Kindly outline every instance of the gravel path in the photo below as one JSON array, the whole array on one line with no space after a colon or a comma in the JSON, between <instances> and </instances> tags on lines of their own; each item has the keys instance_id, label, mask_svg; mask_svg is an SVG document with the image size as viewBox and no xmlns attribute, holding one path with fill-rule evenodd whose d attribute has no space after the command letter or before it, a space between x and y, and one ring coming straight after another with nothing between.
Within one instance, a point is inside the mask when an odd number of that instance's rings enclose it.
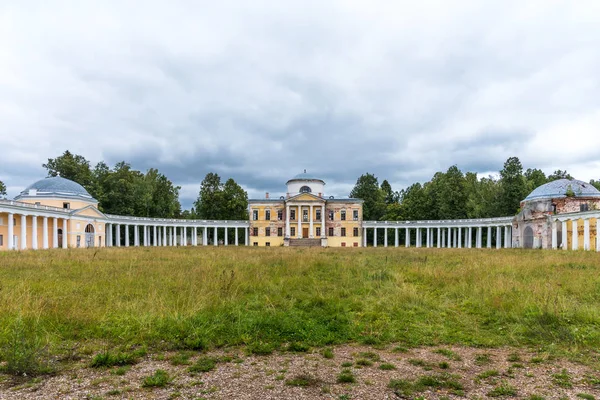
<instances>
[{"instance_id":1,"label":"gravel path","mask_svg":"<svg viewBox=\"0 0 600 400\"><path fill-rule=\"evenodd\" d=\"M205 353L160 353L147 356L131 367L94 369L87 366L90 360L86 359L70 366L54 376L31 379L0 375L0 399L275 399L393 399L406 398L441 399L509 397L539 399L585 399L600 398L600 373L591 367L564 360L550 359L546 356L521 349L479 349L460 347L432 347L407 350L388 345L385 349L364 346L345 345L332 348L333 358L324 357L322 348L299 353L281 352L266 356L246 355L241 348ZM163 387L143 387L143 380L158 370L167 371L169 382ZM209 358L215 361L214 370L190 373L189 368L199 360ZM339 383L340 373L346 381L354 379L355 383ZM176 357L187 364L174 366ZM395 382L395 388L390 388L390 381Z\"/></svg>"}]
</instances>

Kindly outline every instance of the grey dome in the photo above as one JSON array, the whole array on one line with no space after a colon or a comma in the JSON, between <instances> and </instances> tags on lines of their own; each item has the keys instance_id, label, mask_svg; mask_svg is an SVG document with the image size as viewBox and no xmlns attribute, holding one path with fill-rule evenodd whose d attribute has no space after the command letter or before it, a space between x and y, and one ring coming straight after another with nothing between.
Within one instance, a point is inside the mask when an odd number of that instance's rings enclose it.
<instances>
[{"instance_id":1,"label":"grey dome","mask_svg":"<svg viewBox=\"0 0 600 400\"><path fill-rule=\"evenodd\" d=\"M288 182L296 180L303 180L312 181L316 180L324 183L324 181L322 179L308 173L307 174L306 169L304 172L296 175L288 181Z\"/></svg>"},{"instance_id":2,"label":"grey dome","mask_svg":"<svg viewBox=\"0 0 600 400\"><path fill-rule=\"evenodd\" d=\"M526 197L524 201L538 200L542 199L563 198L568 197L566 193L571 192L574 197L600 197L600 191L590 184L579 180L559 179L540 186L533 191Z\"/></svg>"},{"instance_id":3,"label":"grey dome","mask_svg":"<svg viewBox=\"0 0 600 400\"><path fill-rule=\"evenodd\" d=\"M24 198L46 197L65 198L73 198L95 203L97 202L87 191L83 186L73 181L60 177L50 177L38 181L30 185L15 198L17 200Z\"/></svg>"}]
</instances>

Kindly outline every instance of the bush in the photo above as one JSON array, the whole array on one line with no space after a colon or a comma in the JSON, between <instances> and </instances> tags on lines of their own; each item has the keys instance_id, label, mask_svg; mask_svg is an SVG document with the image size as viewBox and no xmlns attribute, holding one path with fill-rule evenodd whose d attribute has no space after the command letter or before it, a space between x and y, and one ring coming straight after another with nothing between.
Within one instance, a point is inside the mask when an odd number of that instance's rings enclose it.
<instances>
[{"instance_id":1,"label":"bush","mask_svg":"<svg viewBox=\"0 0 600 400\"><path fill-rule=\"evenodd\" d=\"M156 370L154 374L145 378L142 383L142 387L163 387L169 384L173 380L166 371L160 369Z\"/></svg>"},{"instance_id":2,"label":"bush","mask_svg":"<svg viewBox=\"0 0 600 400\"><path fill-rule=\"evenodd\" d=\"M47 361L47 351L40 338L32 327L25 323L19 317L8 329L6 342L0 349L0 359L3 359L6 363L3 369L7 374L32 376L50 373L54 371Z\"/></svg>"},{"instance_id":3,"label":"bush","mask_svg":"<svg viewBox=\"0 0 600 400\"><path fill-rule=\"evenodd\" d=\"M208 372L212 370L216 367L217 359L211 357L207 357L203 356L198 359L190 368L189 366L189 372L195 373L198 372Z\"/></svg>"},{"instance_id":4,"label":"bush","mask_svg":"<svg viewBox=\"0 0 600 400\"><path fill-rule=\"evenodd\" d=\"M134 354L128 353L121 353L121 352L114 354L108 351L104 351L106 352L99 353L94 356L90 364L90 367L95 368L107 368L115 366L119 366L132 365L137 363L137 358Z\"/></svg>"}]
</instances>

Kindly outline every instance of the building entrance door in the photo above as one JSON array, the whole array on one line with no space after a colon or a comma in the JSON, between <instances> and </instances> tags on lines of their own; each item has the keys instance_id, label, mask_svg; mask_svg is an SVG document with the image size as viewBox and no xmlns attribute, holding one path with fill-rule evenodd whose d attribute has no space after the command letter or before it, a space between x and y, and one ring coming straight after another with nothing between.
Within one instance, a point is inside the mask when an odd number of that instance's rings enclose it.
<instances>
[{"instance_id":1,"label":"building entrance door","mask_svg":"<svg viewBox=\"0 0 600 400\"><path fill-rule=\"evenodd\" d=\"M304 238L308 238L309 236L309 232L308 234L309 228L303 228L302 231L302 237Z\"/></svg>"}]
</instances>

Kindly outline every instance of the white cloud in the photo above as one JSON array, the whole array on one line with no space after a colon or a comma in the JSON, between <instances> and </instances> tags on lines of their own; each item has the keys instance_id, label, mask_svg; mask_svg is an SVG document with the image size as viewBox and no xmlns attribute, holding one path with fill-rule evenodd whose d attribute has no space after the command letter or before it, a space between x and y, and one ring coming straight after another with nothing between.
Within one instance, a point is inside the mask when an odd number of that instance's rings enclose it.
<instances>
[{"instance_id":1,"label":"white cloud","mask_svg":"<svg viewBox=\"0 0 600 400\"><path fill-rule=\"evenodd\" d=\"M129 1L24 1L0 5L0 146L3 150L0 178L8 184L11 195L44 173L40 164L68 149L95 162L105 159L111 163L125 159L138 168L157 167L183 188L182 197L187 207L205 173L213 170L226 177L233 176L253 194L282 193L286 179L305 168L327 178L329 194L345 196L359 175L367 171L390 180L395 188L431 178L432 174L453 164L483 173L500 169L507 157L517 155L527 167L568 170L581 179L600 178L594 152L598 145L600 71L600 3L593 1L491 1L424 1L416 2L362 1L171 1Z\"/></svg>"}]
</instances>

